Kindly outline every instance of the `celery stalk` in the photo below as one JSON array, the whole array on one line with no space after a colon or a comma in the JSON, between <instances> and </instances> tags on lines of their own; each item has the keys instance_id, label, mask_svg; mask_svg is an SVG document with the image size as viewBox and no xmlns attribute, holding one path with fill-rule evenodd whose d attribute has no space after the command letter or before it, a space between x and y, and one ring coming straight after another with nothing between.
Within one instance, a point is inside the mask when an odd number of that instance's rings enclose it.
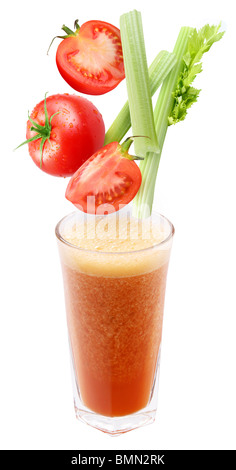
<instances>
[{"instance_id":1,"label":"celery stalk","mask_svg":"<svg viewBox=\"0 0 236 470\"><path fill-rule=\"evenodd\" d=\"M134 215L140 218L150 216L152 208L156 178L163 146L168 126L168 118L173 106L174 100L173 94L180 74L184 66L183 57L186 51L192 28L188 27L182 27L176 42L173 53L175 53L177 60L177 65L172 70L164 81L160 91L154 111L154 117L155 125L158 141L160 148L160 152L157 156L150 153L146 159L140 162L140 168L142 175L142 183L138 193L134 201Z\"/></svg>"},{"instance_id":2,"label":"celery stalk","mask_svg":"<svg viewBox=\"0 0 236 470\"><path fill-rule=\"evenodd\" d=\"M149 82L149 78L146 55L143 33L141 16L140 12L134 10L121 16L120 21L120 27L123 53L127 88L133 135L145 136L135 140L134 144L136 154L145 158L149 152L158 153L159 147L155 129L151 95Z\"/></svg>"},{"instance_id":3,"label":"celery stalk","mask_svg":"<svg viewBox=\"0 0 236 470\"><path fill-rule=\"evenodd\" d=\"M152 63L149 68L149 74L150 88L151 96L153 96L171 70L176 64L176 58L174 53L170 53L166 51L161 51L156 57ZM106 133L105 138L104 145L116 141L120 142L129 130L131 126L131 121L129 107L129 102L127 101Z\"/></svg>"}]
</instances>

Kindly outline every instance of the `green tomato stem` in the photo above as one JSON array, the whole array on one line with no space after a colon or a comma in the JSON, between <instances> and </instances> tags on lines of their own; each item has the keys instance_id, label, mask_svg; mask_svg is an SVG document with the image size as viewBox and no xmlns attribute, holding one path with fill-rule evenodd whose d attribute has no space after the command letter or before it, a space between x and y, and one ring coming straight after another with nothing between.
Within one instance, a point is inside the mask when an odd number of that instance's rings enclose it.
<instances>
[{"instance_id":1,"label":"green tomato stem","mask_svg":"<svg viewBox=\"0 0 236 470\"><path fill-rule=\"evenodd\" d=\"M54 37L51 42L47 51L47 56L52 44L56 38L65 39L69 37L76 37L79 33L80 27L78 23L78 19L76 19L74 23L74 25L75 31L72 30L65 25L64 25L60 28L67 34L65 35L59 35Z\"/></svg>"},{"instance_id":2,"label":"green tomato stem","mask_svg":"<svg viewBox=\"0 0 236 470\"><path fill-rule=\"evenodd\" d=\"M40 146L40 168L42 168L43 154L43 148L46 141L50 139L51 131L51 124L52 118L56 115L60 113L60 111L57 112L52 115L49 120L48 113L46 103L46 97L47 93L45 93L44 104L45 122L44 126L40 125L36 122L32 120L28 112L28 117L29 121L33 124L30 128L30 130L35 132L38 133L34 136L28 139L15 148L16 149L24 145L39 139L41 139Z\"/></svg>"}]
</instances>

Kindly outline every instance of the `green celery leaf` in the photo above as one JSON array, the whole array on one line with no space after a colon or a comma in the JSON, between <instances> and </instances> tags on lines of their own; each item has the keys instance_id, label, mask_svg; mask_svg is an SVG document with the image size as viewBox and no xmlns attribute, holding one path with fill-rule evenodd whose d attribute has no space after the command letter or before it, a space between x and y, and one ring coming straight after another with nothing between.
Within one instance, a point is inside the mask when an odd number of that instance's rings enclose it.
<instances>
[{"instance_id":1,"label":"green celery leaf","mask_svg":"<svg viewBox=\"0 0 236 470\"><path fill-rule=\"evenodd\" d=\"M168 119L168 124L170 125L175 124L180 121L184 120L187 114L187 110L197 101L199 94L201 90L196 89L191 86L196 77L202 70L202 65L201 61L203 54L209 50L213 44L221 39L225 32L219 32L221 24L217 26L211 26L207 24L198 31L194 28L188 42L188 46L187 51L183 57L184 67L179 77L175 91L173 93L174 100L173 107Z\"/></svg>"}]
</instances>

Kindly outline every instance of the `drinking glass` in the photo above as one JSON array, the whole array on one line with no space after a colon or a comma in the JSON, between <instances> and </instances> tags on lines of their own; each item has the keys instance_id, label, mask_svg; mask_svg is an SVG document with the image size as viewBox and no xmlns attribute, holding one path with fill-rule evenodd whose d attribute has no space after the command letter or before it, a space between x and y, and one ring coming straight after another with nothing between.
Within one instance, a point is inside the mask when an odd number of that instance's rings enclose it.
<instances>
[{"instance_id":1,"label":"drinking glass","mask_svg":"<svg viewBox=\"0 0 236 470\"><path fill-rule=\"evenodd\" d=\"M147 233L156 230L163 234L160 241L151 246L145 238L144 245L139 232L132 242L132 249L126 250L126 243L123 228L119 235L124 242L119 251L113 251L111 239L114 229L106 232L104 221L115 221L115 231L119 224L119 215L105 216L89 216L78 211L64 217L56 226L56 232L63 275L71 362L75 413L78 419L100 430L113 435L126 432L154 421L157 407L162 329L166 280L174 230L172 223L160 214L154 213L142 222L143 236L148 239ZM80 237L84 238L89 223L90 248L79 247L73 240L79 229ZM99 225L103 227L102 237L106 236L107 250L99 247L97 230Z\"/></svg>"}]
</instances>

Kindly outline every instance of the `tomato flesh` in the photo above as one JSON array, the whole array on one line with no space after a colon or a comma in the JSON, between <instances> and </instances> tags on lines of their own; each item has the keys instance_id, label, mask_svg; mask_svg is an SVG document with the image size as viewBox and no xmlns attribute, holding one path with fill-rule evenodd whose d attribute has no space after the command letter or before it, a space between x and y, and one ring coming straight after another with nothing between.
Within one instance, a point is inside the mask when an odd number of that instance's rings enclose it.
<instances>
[{"instance_id":1,"label":"tomato flesh","mask_svg":"<svg viewBox=\"0 0 236 470\"><path fill-rule=\"evenodd\" d=\"M66 38L59 45L57 50L56 59L57 66L60 73L65 80L71 87L80 92L95 95L103 94L115 88L125 76L121 41L119 29L108 23L100 21L89 21L82 25L77 35Z\"/></svg>"},{"instance_id":2,"label":"tomato flesh","mask_svg":"<svg viewBox=\"0 0 236 470\"><path fill-rule=\"evenodd\" d=\"M51 131L49 139L45 141L41 160L40 149L41 138L28 143L29 153L35 164L47 173L56 176L70 176L92 155L103 145L105 133L105 128L102 116L96 107L89 101L85 98L79 96L66 94L50 95L46 100L47 111L49 118L55 113L58 113L51 119ZM36 106L30 116L33 121L39 125L44 126L45 122L44 101L40 101ZM26 137L29 139L35 136L36 132L31 130L32 123L28 120Z\"/></svg>"},{"instance_id":3,"label":"tomato flesh","mask_svg":"<svg viewBox=\"0 0 236 470\"><path fill-rule=\"evenodd\" d=\"M125 156L121 151L121 146L118 142L114 142L102 148L87 160L76 172L69 181L66 192L66 198L75 205L79 209L90 214L98 213L102 214L109 213L119 210L123 206L131 201L135 196L141 184L142 179L140 170L137 164Z\"/></svg>"}]
</instances>

